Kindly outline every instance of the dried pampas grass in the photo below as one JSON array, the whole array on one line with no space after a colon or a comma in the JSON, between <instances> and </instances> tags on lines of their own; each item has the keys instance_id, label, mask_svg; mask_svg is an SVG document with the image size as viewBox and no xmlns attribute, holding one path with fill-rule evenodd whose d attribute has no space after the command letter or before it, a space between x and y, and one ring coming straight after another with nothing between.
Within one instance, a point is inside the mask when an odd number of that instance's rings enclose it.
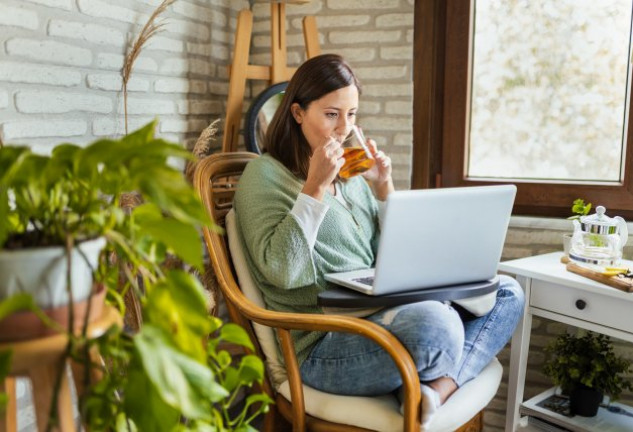
<instances>
[{"instance_id":1,"label":"dried pampas grass","mask_svg":"<svg viewBox=\"0 0 633 432\"><path fill-rule=\"evenodd\" d=\"M139 34L133 44L128 54L126 55L122 71L124 107L125 134L128 134L127 92L127 86L133 70L134 63L140 54L144 45L156 34L162 30L164 23L160 22L156 22L157 18L172 4L177 0L163 0L163 2L156 8Z\"/></svg>"},{"instance_id":2,"label":"dried pampas grass","mask_svg":"<svg viewBox=\"0 0 633 432\"><path fill-rule=\"evenodd\" d=\"M212 144L215 140L219 128L218 126L221 119L217 119L204 129L194 145L192 152L196 159L193 161L188 161L185 170L185 176L191 183L193 180L193 176L197 162L210 154Z\"/></svg>"}]
</instances>

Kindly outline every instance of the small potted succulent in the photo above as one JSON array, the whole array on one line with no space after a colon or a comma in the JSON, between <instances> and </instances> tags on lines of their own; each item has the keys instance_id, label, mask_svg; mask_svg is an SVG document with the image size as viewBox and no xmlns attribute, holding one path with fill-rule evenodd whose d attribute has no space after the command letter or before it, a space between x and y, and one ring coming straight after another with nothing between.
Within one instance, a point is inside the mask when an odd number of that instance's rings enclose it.
<instances>
[{"instance_id":1,"label":"small potted succulent","mask_svg":"<svg viewBox=\"0 0 633 432\"><path fill-rule=\"evenodd\" d=\"M544 349L549 356L543 367L544 373L570 397L570 408L571 414L591 417L596 415L604 395L610 396L611 400L617 400L623 390L633 390L633 384L622 375L629 372L631 361L615 354L612 342L608 336L589 332L581 336L576 336L565 333L559 336Z\"/></svg>"}]
</instances>

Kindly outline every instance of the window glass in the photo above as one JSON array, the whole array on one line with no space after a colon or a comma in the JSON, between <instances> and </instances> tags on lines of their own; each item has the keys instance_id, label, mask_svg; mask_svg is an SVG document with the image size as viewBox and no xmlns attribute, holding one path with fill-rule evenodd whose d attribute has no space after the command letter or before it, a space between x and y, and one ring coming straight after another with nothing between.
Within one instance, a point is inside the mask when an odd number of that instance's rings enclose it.
<instances>
[{"instance_id":1,"label":"window glass","mask_svg":"<svg viewBox=\"0 0 633 432\"><path fill-rule=\"evenodd\" d=\"M475 5L469 139L467 165L467 178L496 178L585 182L620 182L623 177L623 157L625 150L625 121L628 96L627 86L629 71L632 0L477 0Z\"/></svg>"}]
</instances>

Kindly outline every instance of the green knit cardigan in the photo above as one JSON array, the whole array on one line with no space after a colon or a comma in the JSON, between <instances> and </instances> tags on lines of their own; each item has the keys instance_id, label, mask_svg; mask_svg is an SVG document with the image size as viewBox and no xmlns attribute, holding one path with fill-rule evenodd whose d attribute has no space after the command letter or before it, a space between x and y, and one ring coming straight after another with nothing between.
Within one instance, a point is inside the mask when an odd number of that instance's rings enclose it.
<instances>
[{"instance_id":1,"label":"green knit cardigan","mask_svg":"<svg viewBox=\"0 0 633 432\"><path fill-rule=\"evenodd\" d=\"M317 303L317 294L329 288L330 284L324 280L324 274L373 267L379 235L378 214L378 205L366 181L359 176L342 183L339 189L348 205L344 205L327 192L323 200L329 207L319 229L314 249L310 250L307 240L296 218L291 212L304 183L279 162L266 153L248 164L240 180L234 199L238 234L247 259L248 266L256 284L261 291L267 307L271 310L304 313L324 313ZM303 362L312 348L325 333L319 332L291 331L299 363Z\"/></svg>"}]
</instances>

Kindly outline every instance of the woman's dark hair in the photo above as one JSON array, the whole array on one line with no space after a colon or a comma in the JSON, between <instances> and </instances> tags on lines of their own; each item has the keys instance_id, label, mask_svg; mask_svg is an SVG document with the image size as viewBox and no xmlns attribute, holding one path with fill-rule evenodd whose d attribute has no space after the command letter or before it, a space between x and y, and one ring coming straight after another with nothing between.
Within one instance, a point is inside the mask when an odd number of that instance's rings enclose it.
<instances>
[{"instance_id":1,"label":"woman's dark hair","mask_svg":"<svg viewBox=\"0 0 633 432\"><path fill-rule=\"evenodd\" d=\"M359 81L348 64L341 56L333 54L324 54L312 58L303 63L294 74L287 87L282 101L275 114L267 130L264 151L279 161L298 177L305 180L308 172L311 149L291 111L292 103L298 103L303 110L307 109L310 103L333 91L352 85L356 86L360 95L361 89Z\"/></svg>"}]
</instances>

